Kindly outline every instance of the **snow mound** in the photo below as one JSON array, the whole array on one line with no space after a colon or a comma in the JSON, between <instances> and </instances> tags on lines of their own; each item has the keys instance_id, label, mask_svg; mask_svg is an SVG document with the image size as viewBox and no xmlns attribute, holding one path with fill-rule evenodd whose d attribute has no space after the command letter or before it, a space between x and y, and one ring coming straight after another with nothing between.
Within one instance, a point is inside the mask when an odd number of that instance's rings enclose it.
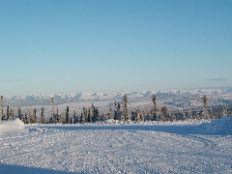
<instances>
[{"instance_id":1,"label":"snow mound","mask_svg":"<svg viewBox=\"0 0 232 174\"><path fill-rule=\"evenodd\" d=\"M21 120L17 119L16 120L8 121L2 121L0 124L0 135L3 134L10 133L14 133L20 131L24 129L24 124Z\"/></svg>"},{"instance_id":2,"label":"snow mound","mask_svg":"<svg viewBox=\"0 0 232 174\"><path fill-rule=\"evenodd\" d=\"M222 135L232 135L232 117L222 117L224 118L214 120L209 123L204 123L201 128L203 129L205 133L209 133L214 134L216 133Z\"/></svg>"}]
</instances>

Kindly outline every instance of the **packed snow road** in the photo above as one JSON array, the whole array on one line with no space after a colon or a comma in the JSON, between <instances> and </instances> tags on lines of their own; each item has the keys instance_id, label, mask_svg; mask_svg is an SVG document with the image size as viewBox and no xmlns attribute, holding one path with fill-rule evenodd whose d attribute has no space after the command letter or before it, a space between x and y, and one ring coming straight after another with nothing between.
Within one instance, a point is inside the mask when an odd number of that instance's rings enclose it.
<instances>
[{"instance_id":1,"label":"packed snow road","mask_svg":"<svg viewBox=\"0 0 232 174\"><path fill-rule=\"evenodd\" d=\"M230 132L217 133L207 132L201 133L203 127L195 124L156 124L154 125L97 125L73 126L39 125L27 126L23 131L16 134L8 134L0 135L0 174L31 173L54 174L81 173L85 174L96 173L118 174L123 173L150 173L154 174L173 173L190 173L197 174L199 173L232 174L232 136Z\"/></svg>"}]
</instances>

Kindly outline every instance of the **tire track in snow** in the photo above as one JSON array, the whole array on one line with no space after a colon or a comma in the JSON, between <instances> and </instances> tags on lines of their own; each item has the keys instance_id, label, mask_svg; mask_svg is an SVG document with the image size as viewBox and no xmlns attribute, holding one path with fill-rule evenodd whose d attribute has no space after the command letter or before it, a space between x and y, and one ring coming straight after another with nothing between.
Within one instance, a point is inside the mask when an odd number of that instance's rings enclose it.
<instances>
[{"instance_id":1,"label":"tire track in snow","mask_svg":"<svg viewBox=\"0 0 232 174\"><path fill-rule=\"evenodd\" d=\"M212 141L208 139L201 137L193 135L187 135L189 136L184 136L192 140L198 141L202 143L203 145L203 149L204 150L200 151L200 153L204 153L210 150L213 150L216 146L216 144Z\"/></svg>"}]
</instances>

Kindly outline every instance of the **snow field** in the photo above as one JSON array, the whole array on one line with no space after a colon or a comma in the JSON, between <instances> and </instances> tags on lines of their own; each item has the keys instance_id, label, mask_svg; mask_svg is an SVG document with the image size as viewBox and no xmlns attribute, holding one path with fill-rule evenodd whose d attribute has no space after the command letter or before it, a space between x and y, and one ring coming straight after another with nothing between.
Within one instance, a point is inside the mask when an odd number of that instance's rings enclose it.
<instances>
[{"instance_id":1,"label":"snow field","mask_svg":"<svg viewBox=\"0 0 232 174\"><path fill-rule=\"evenodd\" d=\"M57 174L60 173L82 173L86 174L99 173L113 173L117 174L124 173L150 173L154 174L171 173L189 173L198 174L203 173L214 174L228 174L232 172L232 135L230 132L231 118L226 117L220 120L214 121L212 123L196 124L191 123L179 124L166 124L146 125L142 124L138 125L79 125L73 126L51 125L38 125L26 126L25 130L16 135L10 134L0 135L0 174L27 173L34 173L38 172L46 174L51 173ZM215 129L208 129L213 126ZM226 129L222 131L222 127Z\"/></svg>"}]
</instances>

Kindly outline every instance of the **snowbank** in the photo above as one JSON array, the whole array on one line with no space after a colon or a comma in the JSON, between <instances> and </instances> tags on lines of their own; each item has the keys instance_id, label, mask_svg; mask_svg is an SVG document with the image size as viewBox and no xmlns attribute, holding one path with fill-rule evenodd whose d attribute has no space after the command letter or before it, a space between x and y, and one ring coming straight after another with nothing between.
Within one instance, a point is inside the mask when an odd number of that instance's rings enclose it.
<instances>
[{"instance_id":1,"label":"snowbank","mask_svg":"<svg viewBox=\"0 0 232 174\"><path fill-rule=\"evenodd\" d=\"M0 135L3 134L8 133L12 133L20 131L24 129L24 124L21 120L17 119L16 120L8 121L2 121L0 124Z\"/></svg>"},{"instance_id":2,"label":"snowbank","mask_svg":"<svg viewBox=\"0 0 232 174\"><path fill-rule=\"evenodd\" d=\"M211 134L215 134L216 132L216 134L225 135L232 135L232 117L222 117L224 118L214 120L209 123L203 123L201 127L202 131L202 132Z\"/></svg>"}]
</instances>

